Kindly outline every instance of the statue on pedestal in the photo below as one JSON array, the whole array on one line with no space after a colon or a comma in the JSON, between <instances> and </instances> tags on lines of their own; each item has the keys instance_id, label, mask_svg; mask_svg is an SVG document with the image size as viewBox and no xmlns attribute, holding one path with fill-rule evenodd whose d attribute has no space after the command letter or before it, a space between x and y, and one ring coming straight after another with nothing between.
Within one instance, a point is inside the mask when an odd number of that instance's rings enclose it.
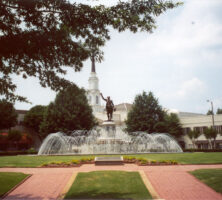
<instances>
[{"instance_id":1,"label":"statue on pedestal","mask_svg":"<svg viewBox=\"0 0 222 200\"><path fill-rule=\"evenodd\" d=\"M104 101L106 101L106 109L108 120L108 121L112 121L113 110L114 112L115 110L114 105L112 100L111 100L109 95L106 100L105 98L104 98L101 92L100 94L101 96Z\"/></svg>"}]
</instances>

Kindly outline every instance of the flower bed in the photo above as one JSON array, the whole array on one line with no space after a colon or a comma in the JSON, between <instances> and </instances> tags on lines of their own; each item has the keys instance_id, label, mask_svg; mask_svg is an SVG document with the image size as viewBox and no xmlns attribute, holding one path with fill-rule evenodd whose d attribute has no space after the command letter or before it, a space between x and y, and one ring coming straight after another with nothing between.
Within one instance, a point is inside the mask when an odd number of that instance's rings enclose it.
<instances>
[{"instance_id":1,"label":"flower bed","mask_svg":"<svg viewBox=\"0 0 222 200\"><path fill-rule=\"evenodd\" d=\"M146 166L150 165L148 166L152 165L150 166L157 165L177 165L178 163L177 161L171 160L161 160L163 161L150 160L143 158L138 158L129 156L125 156L123 157L124 159L124 163L135 163L140 166Z\"/></svg>"},{"instance_id":2,"label":"flower bed","mask_svg":"<svg viewBox=\"0 0 222 200\"><path fill-rule=\"evenodd\" d=\"M161 160L163 161L150 160L143 158L138 158L131 156L124 156L124 163L134 163L140 166L150 166L167 165L177 165L178 163L177 161L171 160ZM42 164L40 167L78 167L82 165L83 164L93 164L95 163L94 159L96 158L94 157L87 157L77 160L77 159L66 162L58 161L54 161L47 163Z\"/></svg>"},{"instance_id":3,"label":"flower bed","mask_svg":"<svg viewBox=\"0 0 222 200\"><path fill-rule=\"evenodd\" d=\"M94 162L94 157L85 157L87 158L82 158L79 160L77 160L77 159L66 162L58 161L54 161L47 163L42 164L40 167L78 167L82 165L83 164L93 164Z\"/></svg>"}]
</instances>

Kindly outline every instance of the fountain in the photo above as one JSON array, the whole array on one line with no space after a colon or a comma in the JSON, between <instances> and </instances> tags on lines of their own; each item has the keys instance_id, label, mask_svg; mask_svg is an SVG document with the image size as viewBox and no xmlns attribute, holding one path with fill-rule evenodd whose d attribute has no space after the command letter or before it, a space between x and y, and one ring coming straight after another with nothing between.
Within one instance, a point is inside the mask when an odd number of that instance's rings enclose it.
<instances>
[{"instance_id":1,"label":"fountain","mask_svg":"<svg viewBox=\"0 0 222 200\"><path fill-rule=\"evenodd\" d=\"M144 132L137 132L127 133L122 130L121 127L117 127L113 121L104 121L101 127L89 131L79 130L66 134L61 132L53 133L47 136L43 142L39 150L38 155L77 154L131 154L138 153L163 152L178 153L183 152L179 145L173 137L166 133L156 133L148 134Z\"/></svg>"}]
</instances>

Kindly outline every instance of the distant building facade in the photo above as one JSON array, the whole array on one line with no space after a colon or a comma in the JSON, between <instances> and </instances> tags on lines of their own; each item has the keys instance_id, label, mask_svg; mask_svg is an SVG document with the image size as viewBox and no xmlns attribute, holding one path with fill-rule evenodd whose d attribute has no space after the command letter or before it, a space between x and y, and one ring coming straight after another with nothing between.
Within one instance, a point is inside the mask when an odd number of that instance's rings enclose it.
<instances>
[{"instance_id":1,"label":"distant building facade","mask_svg":"<svg viewBox=\"0 0 222 200\"><path fill-rule=\"evenodd\" d=\"M213 115L207 115L191 113L185 113L179 112L178 115L184 131L184 135L183 139L185 143L185 148L195 148L192 143L190 139L187 135L187 133L191 130L195 130L202 134L196 139L196 148L201 149L210 149L211 145L208 139L207 140L203 134L204 130L208 127L213 127L212 116ZM214 115L214 128L217 132L218 134L216 140L216 146L218 149L222 149L222 114L216 114L218 115Z\"/></svg>"}]
</instances>

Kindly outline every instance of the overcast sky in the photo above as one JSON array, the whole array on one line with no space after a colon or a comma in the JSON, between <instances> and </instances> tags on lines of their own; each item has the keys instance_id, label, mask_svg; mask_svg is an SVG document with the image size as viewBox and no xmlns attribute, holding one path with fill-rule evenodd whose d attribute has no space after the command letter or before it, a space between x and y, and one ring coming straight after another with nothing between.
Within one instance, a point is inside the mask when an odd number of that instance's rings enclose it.
<instances>
[{"instance_id":1,"label":"overcast sky","mask_svg":"<svg viewBox=\"0 0 222 200\"><path fill-rule=\"evenodd\" d=\"M96 64L96 69L99 80L99 87L104 96L111 96L115 104L126 102L132 103L136 94L146 91L147 92L152 91L159 100L160 104L165 108L188 112L206 113L211 105L205 100L209 99L213 101L215 110L219 107L222 108L222 4L222 0L186 0L184 5L172 10L169 10L157 18L157 28L153 34L143 33L138 33L134 34L127 31L123 33L111 30L111 40L107 42L104 48L104 62ZM17 93L27 97L33 104L19 103L15 104L16 109L28 109L38 104L45 105L54 100L56 93L48 89L39 87L38 80L31 78L24 80L18 78L14 78L18 86ZM82 71L77 73L70 70L67 74L66 78L72 81L81 87L88 88L88 80L90 73L91 64L89 60L84 63ZM111 0L103 0L104 4L110 4Z\"/></svg>"}]
</instances>

